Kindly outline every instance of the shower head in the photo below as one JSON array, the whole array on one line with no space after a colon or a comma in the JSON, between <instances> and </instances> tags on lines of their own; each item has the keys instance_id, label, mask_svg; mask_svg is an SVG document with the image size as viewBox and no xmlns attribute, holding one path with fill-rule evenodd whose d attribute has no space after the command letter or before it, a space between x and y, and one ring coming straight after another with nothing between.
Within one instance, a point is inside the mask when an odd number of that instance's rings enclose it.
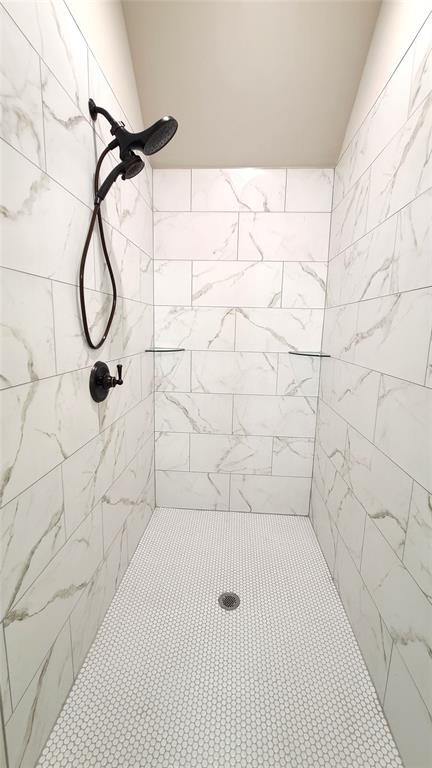
<instances>
[{"instance_id":1,"label":"shower head","mask_svg":"<svg viewBox=\"0 0 432 768\"><path fill-rule=\"evenodd\" d=\"M108 175L96 193L95 201L98 205L103 201L112 185L121 174L122 180L134 178L144 167L144 163L143 160L132 152L130 152L128 159L119 163Z\"/></svg>"}]
</instances>

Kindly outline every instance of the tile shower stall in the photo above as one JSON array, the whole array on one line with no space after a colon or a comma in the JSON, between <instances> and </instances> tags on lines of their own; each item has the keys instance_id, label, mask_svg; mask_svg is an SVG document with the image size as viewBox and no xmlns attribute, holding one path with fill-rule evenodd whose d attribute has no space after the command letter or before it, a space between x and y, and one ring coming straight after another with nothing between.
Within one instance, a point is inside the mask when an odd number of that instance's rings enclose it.
<instances>
[{"instance_id":1,"label":"tile shower stall","mask_svg":"<svg viewBox=\"0 0 432 768\"><path fill-rule=\"evenodd\" d=\"M103 214L118 285L118 313L103 350L91 351L84 342L77 300L78 261L93 202L92 178L96 157L112 137L101 122L92 123L86 110L89 95L137 132L64 2L23 4L4 0L0 8L4 47L1 137L1 405L3 437L0 470L1 599L0 670L2 727L0 765L10 768L112 766L251 766L428 768L432 747L432 16L416 29L396 69L345 144L336 168L154 169L146 160L145 173L111 188ZM96 237L86 275L86 298L95 334L100 334L111 303L110 284ZM89 398L89 369L97 359L123 364L125 384L98 405ZM222 613L216 599L223 590L240 590L239 610ZM226 734L234 722L239 741L230 749ZM149 353L150 347L184 350Z\"/></svg>"}]
</instances>

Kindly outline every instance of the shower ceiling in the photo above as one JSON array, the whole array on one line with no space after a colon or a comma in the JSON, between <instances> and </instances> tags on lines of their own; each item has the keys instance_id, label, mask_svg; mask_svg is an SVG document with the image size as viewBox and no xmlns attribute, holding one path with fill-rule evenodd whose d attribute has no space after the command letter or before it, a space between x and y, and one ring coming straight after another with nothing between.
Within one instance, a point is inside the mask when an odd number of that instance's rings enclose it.
<instances>
[{"instance_id":1,"label":"shower ceiling","mask_svg":"<svg viewBox=\"0 0 432 768\"><path fill-rule=\"evenodd\" d=\"M161 114L175 114L181 127L174 141L151 162L155 167L312 166L332 167L336 162L370 42L380 3L376 0L314 0L202 2L123 0L124 9L144 121L152 122Z\"/></svg>"}]
</instances>

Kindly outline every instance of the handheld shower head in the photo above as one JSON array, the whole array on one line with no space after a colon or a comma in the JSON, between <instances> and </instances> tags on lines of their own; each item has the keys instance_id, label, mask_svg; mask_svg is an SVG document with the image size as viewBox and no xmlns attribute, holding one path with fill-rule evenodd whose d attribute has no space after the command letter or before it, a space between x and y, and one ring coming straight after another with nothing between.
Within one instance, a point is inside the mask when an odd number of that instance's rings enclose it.
<instances>
[{"instance_id":1,"label":"handheld shower head","mask_svg":"<svg viewBox=\"0 0 432 768\"><path fill-rule=\"evenodd\" d=\"M108 175L96 193L95 199L98 204L103 201L112 185L121 174L122 180L134 178L143 168L144 164L143 160L132 152L130 152L128 159L119 163Z\"/></svg>"}]
</instances>

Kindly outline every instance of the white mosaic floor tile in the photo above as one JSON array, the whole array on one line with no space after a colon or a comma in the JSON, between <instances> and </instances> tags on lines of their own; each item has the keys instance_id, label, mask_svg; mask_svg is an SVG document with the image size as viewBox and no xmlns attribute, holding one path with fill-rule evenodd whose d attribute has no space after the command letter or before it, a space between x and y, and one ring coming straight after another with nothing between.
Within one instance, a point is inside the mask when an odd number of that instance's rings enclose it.
<instances>
[{"instance_id":1,"label":"white mosaic floor tile","mask_svg":"<svg viewBox=\"0 0 432 768\"><path fill-rule=\"evenodd\" d=\"M156 510L38 763L41 768L170 768L318 768L392 768L402 766L369 677L308 519L295 517L165 509ZM225 612L217 601L223 591L233 591L241 597L238 609Z\"/></svg>"}]
</instances>

